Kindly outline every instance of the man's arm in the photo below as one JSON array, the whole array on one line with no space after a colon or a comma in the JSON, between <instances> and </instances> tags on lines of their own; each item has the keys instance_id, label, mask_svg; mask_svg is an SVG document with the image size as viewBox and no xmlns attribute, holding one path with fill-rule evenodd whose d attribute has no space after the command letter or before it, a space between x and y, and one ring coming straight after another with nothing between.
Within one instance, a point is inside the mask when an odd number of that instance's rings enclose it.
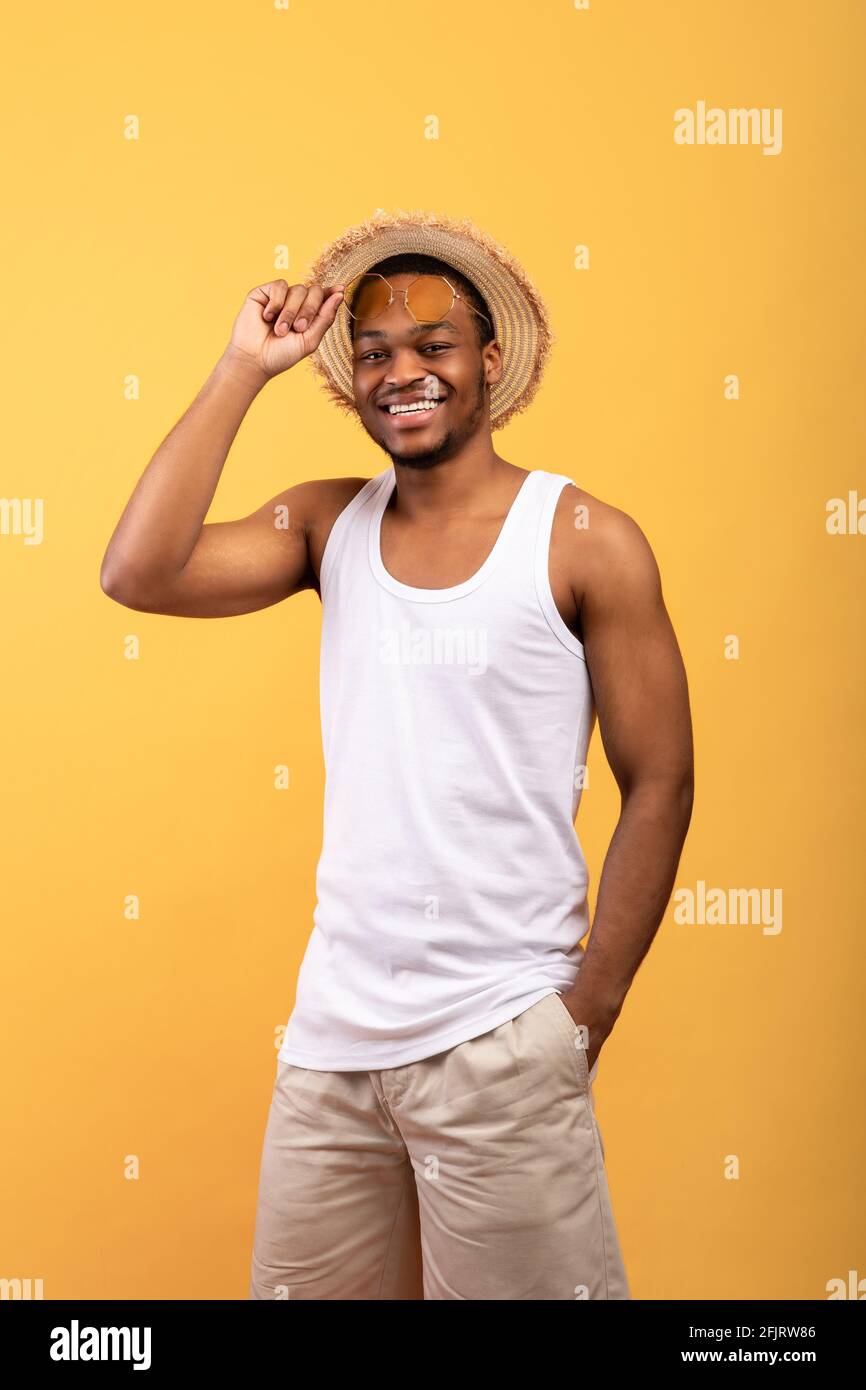
<instances>
[{"instance_id":1,"label":"man's arm","mask_svg":"<svg viewBox=\"0 0 866 1390\"><path fill-rule=\"evenodd\" d=\"M135 610L182 617L209 618L233 616L258 611L306 589L318 591L319 563L333 522L363 484L363 477L303 482L283 491L246 517L228 522L203 524L187 562L178 570L167 570L146 582L133 571L121 571L119 579L112 580L103 572L102 587L115 601Z\"/></svg>"},{"instance_id":2,"label":"man's arm","mask_svg":"<svg viewBox=\"0 0 866 1390\"><path fill-rule=\"evenodd\" d=\"M590 1069L621 1010L629 986L654 937L668 903L691 816L693 800L693 742L686 673L663 597L658 567L646 537L634 521L623 512L580 493L580 500L588 503L588 526L571 534L571 577L604 750L622 795L620 816L605 859L589 943L574 986L562 997L577 1023L586 1027L587 1062Z\"/></svg>"},{"instance_id":3,"label":"man's arm","mask_svg":"<svg viewBox=\"0 0 866 1390\"><path fill-rule=\"evenodd\" d=\"M155 453L138 482L108 544L101 566L100 585L111 598L133 609L184 616L213 617L244 613L268 606L304 588L318 587L311 559L310 534L320 526L331 495L342 491L339 483L303 483L282 493L245 518L233 522L203 524L232 443L251 403L271 377L290 368L314 350L333 321L342 296L336 288L327 291L319 285L289 287L283 279L257 287L248 294L234 324L231 339L198 395Z\"/></svg>"}]
</instances>

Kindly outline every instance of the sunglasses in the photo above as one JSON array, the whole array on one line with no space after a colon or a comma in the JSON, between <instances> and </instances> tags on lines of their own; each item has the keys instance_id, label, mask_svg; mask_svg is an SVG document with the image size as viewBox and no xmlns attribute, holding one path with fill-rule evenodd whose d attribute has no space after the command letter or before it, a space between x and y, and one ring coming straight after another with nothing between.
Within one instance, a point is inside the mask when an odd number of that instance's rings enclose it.
<instances>
[{"instance_id":1,"label":"sunglasses","mask_svg":"<svg viewBox=\"0 0 866 1390\"><path fill-rule=\"evenodd\" d=\"M421 274L402 290L395 290L388 280L377 272L365 272L353 278L345 288L343 302L347 312L353 319L373 319L385 312L394 302L395 294L402 294L404 305L418 323L439 321L449 313L456 299L461 299L466 307L490 323L489 318L473 307L463 295L459 294L443 275Z\"/></svg>"}]
</instances>

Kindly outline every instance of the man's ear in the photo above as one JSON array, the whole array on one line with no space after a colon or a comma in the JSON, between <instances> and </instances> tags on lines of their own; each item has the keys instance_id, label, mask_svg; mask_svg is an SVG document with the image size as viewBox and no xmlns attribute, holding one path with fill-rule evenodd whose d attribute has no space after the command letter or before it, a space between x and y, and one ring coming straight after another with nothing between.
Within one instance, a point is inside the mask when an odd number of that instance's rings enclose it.
<instances>
[{"instance_id":1,"label":"man's ear","mask_svg":"<svg viewBox=\"0 0 866 1390\"><path fill-rule=\"evenodd\" d=\"M501 379L503 369L501 349L498 342L495 338L492 342L486 344L482 350L482 358L484 366L485 382L490 387Z\"/></svg>"}]
</instances>

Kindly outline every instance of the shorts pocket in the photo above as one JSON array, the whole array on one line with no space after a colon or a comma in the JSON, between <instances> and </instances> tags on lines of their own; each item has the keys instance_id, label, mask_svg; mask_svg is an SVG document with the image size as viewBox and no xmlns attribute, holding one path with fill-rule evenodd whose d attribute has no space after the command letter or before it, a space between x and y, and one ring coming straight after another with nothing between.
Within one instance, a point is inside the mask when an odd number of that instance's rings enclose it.
<instances>
[{"instance_id":1,"label":"shorts pocket","mask_svg":"<svg viewBox=\"0 0 866 1390\"><path fill-rule=\"evenodd\" d=\"M588 1092L589 1086L589 1072L586 1052L579 1027L558 992L554 992L549 998L554 1002L554 1016L558 1021L559 1028L567 1042L574 1060L581 1087Z\"/></svg>"}]
</instances>

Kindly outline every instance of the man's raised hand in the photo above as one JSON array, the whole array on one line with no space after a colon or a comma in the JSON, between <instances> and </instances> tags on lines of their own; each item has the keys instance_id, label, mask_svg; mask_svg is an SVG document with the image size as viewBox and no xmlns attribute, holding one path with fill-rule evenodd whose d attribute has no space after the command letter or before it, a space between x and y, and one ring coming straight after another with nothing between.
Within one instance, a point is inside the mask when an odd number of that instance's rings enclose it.
<instances>
[{"instance_id":1,"label":"man's raised hand","mask_svg":"<svg viewBox=\"0 0 866 1390\"><path fill-rule=\"evenodd\" d=\"M297 284L290 287L283 278L254 288L249 292L235 321L226 354L270 378L292 367L316 349L325 333L332 325L343 296L342 284L326 288L316 282L308 286Z\"/></svg>"}]
</instances>

